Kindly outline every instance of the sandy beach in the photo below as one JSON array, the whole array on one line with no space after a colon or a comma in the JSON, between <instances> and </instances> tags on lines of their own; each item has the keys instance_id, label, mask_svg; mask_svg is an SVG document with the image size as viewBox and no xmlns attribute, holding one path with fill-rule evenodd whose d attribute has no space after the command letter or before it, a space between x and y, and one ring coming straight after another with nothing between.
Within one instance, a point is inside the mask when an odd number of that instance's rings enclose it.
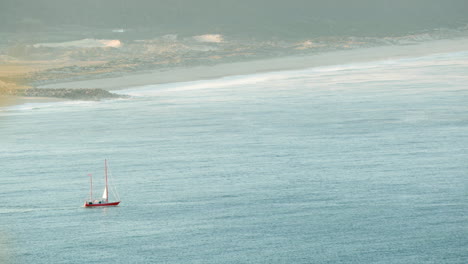
<instances>
[{"instance_id":1,"label":"sandy beach","mask_svg":"<svg viewBox=\"0 0 468 264\"><path fill-rule=\"evenodd\" d=\"M168 70L157 70L136 74L131 74L119 77L86 80L51 84L40 86L38 88L98 88L108 90L117 90L125 88L156 84L193 81L198 80L220 78L220 77L251 74L265 72L288 70L301 69L316 67L374 61L383 60L389 60L402 58L423 56L433 54L455 52L468 50L468 38L460 39L439 40L409 45L387 46L328 52L314 55L285 57L243 62L225 63L209 66L201 66L181 68L176 68Z\"/></svg>"}]
</instances>

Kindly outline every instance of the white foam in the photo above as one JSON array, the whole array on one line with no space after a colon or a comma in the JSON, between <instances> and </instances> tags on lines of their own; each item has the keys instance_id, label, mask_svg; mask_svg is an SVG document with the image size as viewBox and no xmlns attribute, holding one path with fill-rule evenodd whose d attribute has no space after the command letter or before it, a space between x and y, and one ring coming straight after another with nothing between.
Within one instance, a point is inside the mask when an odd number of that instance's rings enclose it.
<instances>
[{"instance_id":1,"label":"white foam","mask_svg":"<svg viewBox=\"0 0 468 264\"><path fill-rule=\"evenodd\" d=\"M122 46L122 44L120 40L112 39L84 39L80 40L70 41L65 42L49 43L38 43L33 45L33 47L38 48L42 47L53 48L76 48L74 47L83 48L100 48L107 47L118 48Z\"/></svg>"},{"instance_id":2,"label":"white foam","mask_svg":"<svg viewBox=\"0 0 468 264\"><path fill-rule=\"evenodd\" d=\"M31 103L27 103L16 105L0 108L0 112L2 115L6 115L9 113L27 112L34 111L51 110L55 110L58 108L67 108L79 106L88 106L97 104L99 102L93 101L61 101L59 102L45 102Z\"/></svg>"},{"instance_id":3,"label":"white foam","mask_svg":"<svg viewBox=\"0 0 468 264\"><path fill-rule=\"evenodd\" d=\"M410 69L414 68L429 67L443 65L463 64L464 65L468 64L468 60L462 59L468 57L468 52L457 52L455 53L446 53L429 55L420 57L392 59L377 61L308 68L301 70L292 70L225 77L211 80L203 80L187 82L153 85L146 85L118 91L116 93L139 97L149 97L159 95L163 93L196 90L224 88L254 85L265 83L277 84L286 81L291 81L294 79L306 79L332 85L336 83L395 80L400 79L406 79L411 80L411 74L418 74Z\"/></svg>"},{"instance_id":4,"label":"white foam","mask_svg":"<svg viewBox=\"0 0 468 264\"><path fill-rule=\"evenodd\" d=\"M308 68L301 70L291 70L243 75L224 77L216 79L174 83L141 86L123 90L115 91L115 93L128 95L137 97L156 96L162 93L169 92L174 92L209 89L235 87L260 84L264 83L286 81L292 79L309 77L314 76L318 77L324 75L337 74L343 71L358 70L372 69L397 63L393 61L382 61L380 62L350 64Z\"/></svg>"}]
</instances>

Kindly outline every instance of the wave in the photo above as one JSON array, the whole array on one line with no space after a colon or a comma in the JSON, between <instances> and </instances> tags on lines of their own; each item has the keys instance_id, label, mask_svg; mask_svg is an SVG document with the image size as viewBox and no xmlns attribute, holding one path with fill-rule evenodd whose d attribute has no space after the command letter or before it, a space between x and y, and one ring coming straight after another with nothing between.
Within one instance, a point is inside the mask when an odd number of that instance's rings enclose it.
<instances>
[{"instance_id":1,"label":"wave","mask_svg":"<svg viewBox=\"0 0 468 264\"><path fill-rule=\"evenodd\" d=\"M99 103L95 101L59 101L57 102L41 102L27 103L10 106L0 108L0 115L7 115L15 113L34 111L49 110L55 110L58 108L70 108L78 106L91 106Z\"/></svg>"},{"instance_id":2,"label":"wave","mask_svg":"<svg viewBox=\"0 0 468 264\"><path fill-rule=\"evenodd\" d=\"M163 92L172 91L170 92L207 89L222 88L256 84L277 81L301 78L310 76L312 74L318 75L322 74L337 73L344 71L359 69L369 69L378 67L381 65L374 63L362 63L358 64L339 65L308 68L301 70L293 70L277 71L265 73L260 73L225 77L209 80L203 80L184 82L140 86L122 90L114 91L114 93L119 94L139 97L146 96L154 96ZM381 64L388 64L388 62L384 62Z\"/></svg>"},{"instance_id":3,"label":"wave","mask_svg":"<svg viewBox=\"0 0 468 264\"><path fill-rule=\"evenodd\" d=\"M285 81L291 81L297 79L311 79L326 83L326 78L337 77L341 77L337 79L349 78L351 73L356 76L360 74L363 75L355 80L363 81L366 79L365 74L373 72L378 74L372 77L372 81L386 80L390 77L397 78L400 73L396 72L392 75L387 72L394 70L404 70L447 65L454 66L452 65L468 66L468 51L460 52L444 53L408 58L389 59L369 62L344 64L329 66L313 67L300 70L290 70L232 76L209 80L203 80L164 84L149 85L134 87L123 90L115 91L115 93L137 97L150 97L159 95L166 92L174 92L209 89L236 87L242 86ZM339 81L336 79L330 79L329 81ZM400 75L404 78L404 71ZM383 75L380 79L378 75Z\"/></svg>"}]
</instances>

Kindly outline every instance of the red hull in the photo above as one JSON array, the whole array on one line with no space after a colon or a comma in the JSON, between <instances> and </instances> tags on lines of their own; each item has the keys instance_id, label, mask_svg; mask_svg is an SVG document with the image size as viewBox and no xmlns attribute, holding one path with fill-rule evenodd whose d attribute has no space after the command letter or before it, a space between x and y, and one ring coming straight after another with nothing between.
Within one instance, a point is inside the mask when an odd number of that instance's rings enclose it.
<instances>
[{"instance_id":1,"label":"red hull","mask_svg":"<svg viewBox=\"0 0 468 264\"><path fill-rule=\"evenodd\" d=\"M88 207L93 207L108 206L115 206L119 205L120 201L118 202L102 203L101 204L97 203L95 204L91 204L85 203L85 205L83 206Z\"/></svg>"}]
</instances>

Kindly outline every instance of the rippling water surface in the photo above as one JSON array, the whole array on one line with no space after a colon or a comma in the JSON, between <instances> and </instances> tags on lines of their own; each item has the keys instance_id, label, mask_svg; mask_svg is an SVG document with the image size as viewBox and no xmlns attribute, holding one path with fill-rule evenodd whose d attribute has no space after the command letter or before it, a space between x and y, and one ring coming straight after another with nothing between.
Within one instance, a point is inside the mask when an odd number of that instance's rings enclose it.
<instances>
[{"instance_id":1,"label":"rippling water surface","mask_svg":"<svg viewBox=\"0 0 468 264\"><path fill-rule=\"evenodd\" d=\"M462 52L417 58L233 77L197 82L131 88L120 92L132 95L131 99L100 102L29 104L0 110L1 165L0 176L0 257L9 258L11 263L468 263L468 199L468 53ZM109 160L113 183L123 200L120 207L87 209L80 207L88 194L88 172L94 175L96 195L102 191L104 157Z\"/></svg>"}]
</instances>

